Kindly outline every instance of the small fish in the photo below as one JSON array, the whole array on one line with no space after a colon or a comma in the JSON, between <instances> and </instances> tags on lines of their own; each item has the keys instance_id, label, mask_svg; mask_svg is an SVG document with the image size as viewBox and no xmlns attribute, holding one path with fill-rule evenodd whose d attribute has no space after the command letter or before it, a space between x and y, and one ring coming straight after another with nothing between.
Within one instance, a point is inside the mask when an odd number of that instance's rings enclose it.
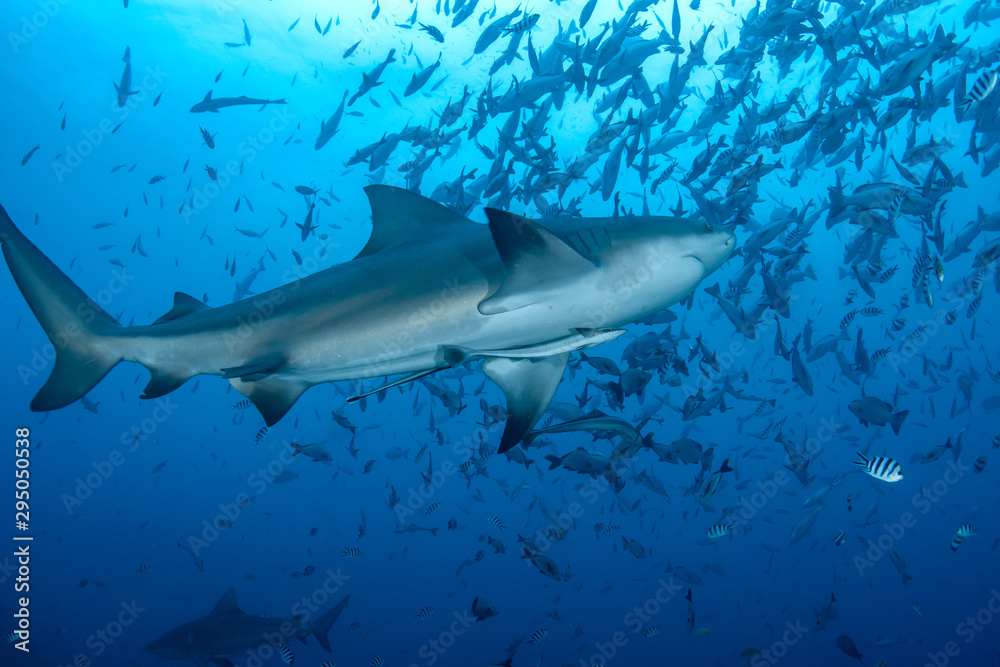
<instances>
[{"instance_id":1,"label":"small fish","mask_svg":"<svg viewBox=\"0 0 1000 667\"><path fill-rule=\"evenodd\" d=\"M199 130L201 133L203 141L208 148L213 149L215 148L214 135L210 134L208 131L203 128L199 127Z\"/></svg>"},{"instance_id":2,"label":"small fish","mask_svg":"<svg viewBox=\"0 0 1000 667\"><path fill-rule=\"evenodd\" d=\"M289 665L294 665L294 655L287 645L282 644L278 649L278 651L283 661L284 662Z\"/></svg>"},{"instance_id":3,"label":"small fish","mask_svg":"<svg viewBox=\"0 0 1000 667\"><path fill-rule=\"evenodd\" d=\"M541 15L536 13L529 15L525 18L511 26L504 28L503 32L507 34L514 35L519 34L533 27L538 21Z\"/></svg>"},{"instance_id":4,"label":"small fish","mask_svg":"<svg viewBox=\"0 0 1000 667\"><path fill-rule=\"evenodd\" d=\"M444 36L442 32L436 26L420 23L420 30L425 32L431 36L432 38L441 43L444 43Z\"/></svg>"},{"instance_id":5,"label":"small fish","mask_svg":"<svg viewBox=\"0 0 1000 667\"><path fill-rule=\"evenodd\" d=\"M257 579L255 575L251 574L247 574L243 576L243 580L247 581L248 582L255 582Z\"/></svg>"},{"instance_id":6,"label":"small fish","mask_svg":"<svg viewBox=\"0 0 1000 667\"><path fill-rule=\"evenodd\" d=\"M238 411L242 411L248 409L253 405L249 399L244 399L237 402L232 405L232 409Z\"/></svg>"},{"instance_id":7,"label":"small fish","mask_svg":"<svg viewBox=\"0 0 1000 667\"><path fill-rule=\"evenodd\" d=\"M951 543L951 549L953 552L957 550L964 540L969 537L977 534L977 530L970 524L963 524L958 529Z\"/></svg>"},{"instance_id":8,"label":"small fish","mask_svg":"<svg viewBox=\"0 0 1000 667\"><path fill-rule=\"evenodd\" d=\"M536 645L546 637L548 633L548 629L539 629L531 635L528 641L529 645Z\"/></svg>"},{"instance_id":9,"label":"small fish","mask_svg":"<svg viewBox=\"0 0 1000 667\"><path fill-rule=\"evenodd\" d=\"M163 470L167 462L166 461L162 461L154 466L152 469L152 473L154 474L159 472Z\"/></svg>"},{"instance_id":10,"label":"small fish","mask_svg":"<svg viewBox=\"0 0 1000 667\"><path fill-rule=\"evenodd\" d=\"M21 166L26 165L36 151L40 149L40 144L34 147L22 158L21 162Z\"/></svg>"},{"instance_id":11,"label":"small fish","mask_svg":"<svg viewBox=\"0 0 1000 667\"><path fill-rule=\"evenodd\" d=\"M502 523L496 516L491 515L487 517L487 522L492 526L496 528L502 533L504 527Z\"/></svg>"},{"instance_id":12,"label":"small fish","mask_svg":"<svg viewBox=\"0 0 1000 667\"><path fill-rule=\"evenodd\" d=\"M355 559L362 557L362 551L355 547L345 547L342 552L342 556L345 557Z\"/></svg>"},{"instance_id":13,"label":"small fish","mask_svg":"<svg viewBox=\"0 0 1000 667\"><path fill-rule=\"evenodd\" d=\"M980 102L988 96L996 87L998 79L998 72L995 70L985 72L977 79L972 88L963 100L961 104L963 112L967 110L974 104Z\"/></svg>"},{"instance_id":14,"label":"small fish","mask_svg":"<svg viewBox=\"0 0 1000 667\"><path fill-rule=\"evenodd\" d=\"M363 467L362 473L366 475L371 473L377 462L373 459L366 462Z\"/></svg>"},{"instance_id":15,"label":"small fish","mask_svg":"<svg viewBox=\"0 0 1000 667\"><path fill-rule=\"evenodd\" d=\"M865 468L865 472L871 476L886 482L896 482L903 479L903 472L898 462L891 458L878 456L868 459L858 451L858 455L861 460L854 463Z\"/></svg>"},{"instance_id":16,"label":"small fish","mask_svg":"<svg viewBox=\"0 0 1000 667\"><path fill-rule=\"evenodd\" d=\"M136 568L134 572L137 574L147 574L151 572L153 568L147 564L143 564Z\"/></svg>"},{"instance_id":17,"label":"small fish","mask_svg":"<svg viewBox=\"0 0 1000 667\"><path fill-rule=\"evenodd\" d=\"M648 638L654 637L661 633L662 627L663 626L653 626L644 631L644 637Z\"/></svg>"},{"instance_id":18,"label":"small fish","mask_svg":"<svg viewBox=\"0 0 1000 667\"><path fill-rule=\"evenodd\" d=\"M985 469L987 462L987 457L984 455L975 459L973 467L975 473L981 473Z\"/></svg>"},{"instance_id":19,"label":"small fish","mask_svg":"<svg viewBox=\"0 0 1000 667\"><path fill-rule=\"evenodd\" d=\"M846 314L843 318L840 323L840 328L844 329L848 327L860 311L856 309Z\"/></svg>"},{"instance_id":20,"label":"small fish","mask_svg":"<svg viewBox=\"0 0 1000 667\"><path fill-rule=\"evenodd\" d=\"M706 531L706 536L710 539L717 539L723 537L729 533L731 529L730 524L724 523L719 523L712 526Z\"/></svg>"},{"instance_id":21,"label":"small fish","mask_svg":"<svg viewBox=\"0 0 1000 667\"><path fill-rule=\"evenodd\" d=\"M421 608L416 615L416 619L423 620L429 617L433 612L434 608L430 606L426 606Z\"/></svg>"},{"instance_id":22,"label":"small fish","mask_svg":"<svg viewBox=\"0 0 1000 667\"><path fill-rule=\"evenodd\" d=\"M442 504L439 502L434 502L425 509L422 516L428 516L436 512L441 508Z\"/></svg>"},{"instance_id":23,"label":"small fish","mask_svg":"<svg viewBox=\"0 0 1000 667\"><path fill-rule=\"evenodd\" d=\"M831 540L835 546L842 546L846 541L846 533L842 530L838 530Z\"/></svg>"}]
</instances>

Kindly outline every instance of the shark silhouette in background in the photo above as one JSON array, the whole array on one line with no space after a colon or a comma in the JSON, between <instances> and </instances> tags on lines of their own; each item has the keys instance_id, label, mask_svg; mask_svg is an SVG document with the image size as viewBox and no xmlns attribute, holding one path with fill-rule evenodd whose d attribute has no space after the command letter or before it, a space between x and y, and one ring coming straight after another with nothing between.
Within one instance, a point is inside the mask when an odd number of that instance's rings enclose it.
<instances>
[{"instance_id":1,"label":"shark silhouette in background","mask_svg":"<svg viewBox=\"0 0 1000 667\"><path fill-rule=\"evenodd\" d=\"M610 340L624 332L620 327L678 302L728 259L735 247L734 233L703 222L671 217L563 218L535 222L505 211L486 208L489 225L478 224L416 193L389 186L366 187L372 210L372 236L355 259L241 301L213 308L186 294L176 292L172 309L150 325L123 327L94 302L21 233L0 207L0 238L10 271L28 304L56 349L52 374L30 404L33 411L57 410L81 398L121 361L138 361L152 374L142 398L156 398L173 391L194 375L222 376L255 405L269 426L281 419L307 388L320 383L401 375L365 395L477 360L507 396L507 420L499 448L501 453L516 445L543 415L563 375L570 353Z\"/></svg>"},{"instance_id":2,"label":"shark silhouette in background","mask_svg":"<svg viewBox=\"0 0 1000 667\"><path fill-rule=\"evenodd\" d=\"M169 631L144 647L144 651L164 660L186 660L194 662L200 667L212 665L233 665L224 657L243 654L269 643L280 642L277 647L284 646L286 641L294 637L305 643L309 635L314 635L327 653L332 651L327 635L349 601L350 595L342 599L337 605L311 624L303 624L297 619L285 619L278 617L264 617L247 614L238 607L235 589L229 589L222 597L208 615L191 621Z\"/></svg>"}]
</instances>

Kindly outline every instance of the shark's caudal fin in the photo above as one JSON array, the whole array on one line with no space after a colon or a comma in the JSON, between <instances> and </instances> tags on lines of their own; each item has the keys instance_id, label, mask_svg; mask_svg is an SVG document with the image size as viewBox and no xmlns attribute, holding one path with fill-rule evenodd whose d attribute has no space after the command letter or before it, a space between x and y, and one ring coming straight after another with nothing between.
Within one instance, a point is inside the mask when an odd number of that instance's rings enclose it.
<instances>
[{"instance_id":1,"label":"shark's caudal fin","mask_svg":"<svg viewBox=\"0 0 1000 667\"><path fill-rule=\"evenodd\" d=\"M331 647L327 636L330 630L349 601L351 595L348 595L332 609L319 618L310 628L310 633L316 637L320 644L327 652L331 652Z\"/></svg>"},{"instance_id":2,"label":"shark's caudal fin","mask_svg":"<svg viewBox=\"0 0 1000 667\"><path fill-rule=\"evenodd\" d=\"M0 238L3 253L13 277L25 299L54 346L56 357L53 369L47 381L29 405L33 411L46 411L66 406L82 397L104 377L123 358L108 338L124 328L79 288L18 230L4 209L0 205Z\"/></svg>"}]
</instances>

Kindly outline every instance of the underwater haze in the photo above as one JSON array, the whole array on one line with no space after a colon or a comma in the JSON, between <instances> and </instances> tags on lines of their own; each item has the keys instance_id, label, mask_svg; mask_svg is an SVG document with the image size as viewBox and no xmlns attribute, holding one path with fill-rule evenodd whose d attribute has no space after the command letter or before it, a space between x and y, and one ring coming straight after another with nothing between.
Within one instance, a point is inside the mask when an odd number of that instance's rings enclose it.
<instances>
[{"instance_id":1,"label":"underwater haze","mask_svg":"<svg viewBox=\"0 0 1000 667\"><path fill-rule=\"evenodd\" d=\"M1000 41L998 0L768 0L600 0L166 1L13 0L5 4L0 57L0 180L3 330L3 511L11 538L0 557L0 665L281 665L317 666L1000 665L1000 484L1000 306Z\"/></svg>"}]
</instances>

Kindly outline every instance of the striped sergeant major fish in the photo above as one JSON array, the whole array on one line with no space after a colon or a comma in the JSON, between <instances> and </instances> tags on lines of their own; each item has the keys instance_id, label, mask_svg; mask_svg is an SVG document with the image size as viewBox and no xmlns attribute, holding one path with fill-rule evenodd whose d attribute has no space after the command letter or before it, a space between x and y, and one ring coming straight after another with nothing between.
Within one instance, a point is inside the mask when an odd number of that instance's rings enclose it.
<instances>
[{"instance_id":1,"label":"striped sergeant major fish","mask_svg":"<svg viewBox=\"0 0 1000 667\"><path fill-rule=\"evenodd\" d=\"M951 551L957 551L958 548L966 538L976 535L978 531L970 524L963 524L958 529L951 543Z\"/></svg>"},{"instance_id":2,"label":"striped sergeant major fish","mask_svg":"<svg viewBox=\"0 0 1000 667\"><path fill-rule=\"evenodd\" d=\"M706 537L710 539L715 539L722 538L730 532L731 526L726 523L718 523L711 526L706 532Z\"/></svg>"},{"instance_id":3,"label":"striped sergeant major fish","mask_svg":"<svg viewBox=\"0 0 1000 667\"><path fill-rule=\"evenodd\" d=\"M838 530L836 534L832 537L832 541L835 546L842 546L846 541L846 533L842 530Z\"/></svg>"},{"instance_id":4,"label":"striped sergeant major fish","mask_svg":"<svg viewBox=\"0 0 1000 667\"><path fill-rule=\"evenodd\" d=\"M861 460L853 462L857 465L864 467L866 473L875 478L888 482L896 482L902 480L904 475L900 465L894 459L887 457L876 456L869 459L859 452L857 453Z\"/></svg>"},{"instance_id":5,"label":"striped sergeant major fish","mask_svg":"<svg viewBox=\"0 0 1000 667\"><path fill-rule=\"evenodd\" d=\"M985 99L996 87L998 79L998 70L985 72L977 79L972 88L961 103L961 109L964 113L973 105Z\"/></svg>"}]
</instances>

